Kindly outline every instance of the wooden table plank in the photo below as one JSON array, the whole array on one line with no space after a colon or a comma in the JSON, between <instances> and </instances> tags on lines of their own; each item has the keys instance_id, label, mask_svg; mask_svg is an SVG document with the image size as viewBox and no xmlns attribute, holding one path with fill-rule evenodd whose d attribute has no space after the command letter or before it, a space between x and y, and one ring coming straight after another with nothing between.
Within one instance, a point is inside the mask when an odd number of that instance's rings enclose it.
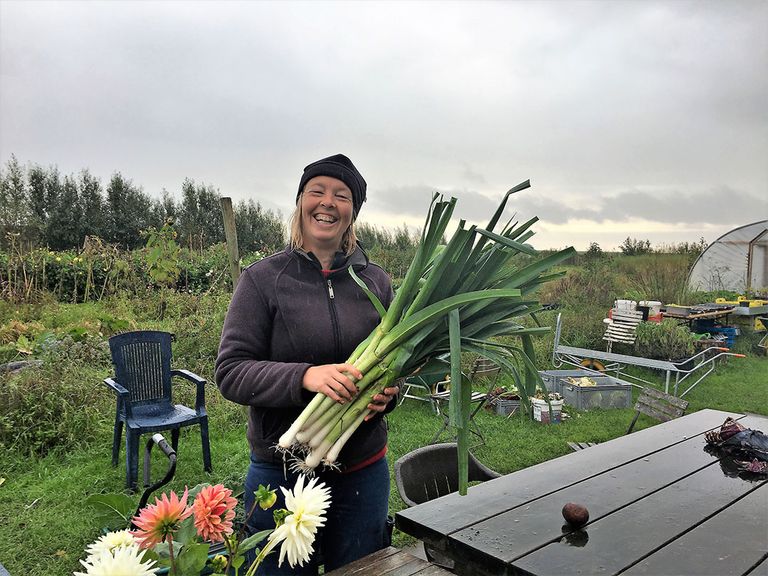
<instances>
[{"instance_id":1,"label":"wooden table plank","mask_svg":"<svg viewBox=\"0 0 768 576\"><path fill-rule=\"evenodd\" d=\"M391 546L375 552L328 573L327 576L363 576L368 568L372 565L379 562L386 562L388 558L399 555L402 551L399 549Z\"/></svg>"},{"instance_id":2,"label":"wooden table plank","mask_svg":"<svg viewBox=\"0 0 768 576\"><path fill-rule=\"evenodd\" d=\"M564 522L561 512L564 505L569 502L581 503L589 509L591 523L676 481L684 474L690 474L707 466L717 465L717 458L703 450L705 444L704 437L696 436L688 440L570 486L554 492L540 499L527 502L518 507L450 535L448 545L455 548L457 554L466 554L475 549L493 558L509 562L561 537Z\"/></svg>"},{"instance_id":3,"label":"wooden table plank","mask_svg":"<svg viewBox=\"0 0 768 576\"><path fill-rule=\"evenodd\" d=\"M450 572L400 549L390 546L359 559L349 564L327 573L326 576L449 576Z\"/></svg>"},{"instance_id":4,"label":"wooden table plank","mask_svg":"<svg viewBox=\"0 0 768 576\"><path fill-rule=\"evenodd\" d=\"M577 453L572 453L514 473L471 487L467 496L460 496L456 493L398 512L396 516L396 524L400 530L425 541L436 548L443 549L448 535L471 526L490 517L591 477L603 471L626 464L678 442L682 442L691 437L701 435L707 430L719 427L728 416L740 418L739 414L707 409L667 423L663 426L654 426L595 446Z\"/></svg>"},{"instance_id":5,"label":"wooden table plank","mask_svg":"<svg viewBox=\"0 0 768 576\"><path fill-rule=\"evenodd\" d=\"M754 483L726 476L717 464L704 469L588 525L584 532L588 537L582 545L574 546L562 539L516 560L507 573L531 575L572 573L603 575L616 574L642 558L665 546L680 534L716 515L733 501L765 485L765 480ZM756 524L754 518L746 517L730 529L738 531L756 545L755 539L764 540L764 535L752 531ZM666 574L696 574L687 570L688 554L672 557L674 563L666 566ZM720 547L716 540L710 545Z\"/></svg>"},{"instance_id":6,"label":"wooden table plank","mask_svg":"<svg viewBox=\"0 0 768 576\"><path fill-rule=\"evenodd\" d=\"M625 576L654 575L662 574L670 566L679 563L679 558L685 558L686 572L700 576L723 576L732 574L739 576L747 572L768 555L768 485L763 484L759 489L755 490L720 513L669 544L624 572ZM754 517L754 533L743 534L743 530L734 528L741 526L744 518Z\"/></svg>"},{"instance_id":7,"label":"wooden table plank","mask_svg":"<svg viewBox=\"0 0 768 576\"><path fill-rule=\"evenodd\" d=\"M768 576L768 552L765 557L762 561L749 571L742 576Z\"/></svg>"},{"instance_id":8,"label":"wooden table plank","mask_svg":"<svg viewBox=\"0 0 768 576\"><path fill-rule=\"evenodd\" d=\"M509 562L553 541L563 538L561 508L570 501L584 504L590 512L590 524L630 504L641 500L686 476L711 465L720 470L717 457L703 450L706 444L704 436L698 435L642 458L612 469L533 501L529 501L517 507L449 535L447 547L451 549L450 555L464 557L479 553L483 562ZM768 421L747 416L740 421L746 426L756 427Z\"/></svg>"},{"instance_id":9,"label":"wooden table plank","mask_svg":"<svg viewBox=\"0 0 768 576\"><path fill-rule=\"evenodd\" d=\"M378 564L372 567L376 569L370 572L371 576L413 576L419 573L424 568L428 567L429 563L422 559L412 556L409 559L401 564L395 565L384 565Z\"/></svg>"},{"instance_id":10,"label":"wooden table plank","mask_svg":"<svg viewBox=\"0 0 768 576\"><path fill-rule=\"evenodd\" d=\"M448 576L453 573L435 564L429 564L429 565L421 569L417 572L415 572L413 576Z\"/></svg>"}]
</instances>

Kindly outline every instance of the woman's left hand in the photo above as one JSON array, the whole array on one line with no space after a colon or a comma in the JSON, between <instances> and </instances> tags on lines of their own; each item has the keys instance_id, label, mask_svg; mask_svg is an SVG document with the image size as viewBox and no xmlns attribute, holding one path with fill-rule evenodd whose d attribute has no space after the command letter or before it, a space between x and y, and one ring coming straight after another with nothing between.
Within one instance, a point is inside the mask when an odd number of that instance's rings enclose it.
<instances>
[{"instance_id":1,"label":"woman's left hand","mask_svg":"<svg viewBox=\"0 0 768 576\"><path fill-rule=\"evenodd\" d=\"M374 413L369 414L365 419L367 421L374 417L378 413L384 412L389 403L399 392L399 386L386 387L383 392L373 396L372 401L367 407Z\"/></svg>"}]
</instances>

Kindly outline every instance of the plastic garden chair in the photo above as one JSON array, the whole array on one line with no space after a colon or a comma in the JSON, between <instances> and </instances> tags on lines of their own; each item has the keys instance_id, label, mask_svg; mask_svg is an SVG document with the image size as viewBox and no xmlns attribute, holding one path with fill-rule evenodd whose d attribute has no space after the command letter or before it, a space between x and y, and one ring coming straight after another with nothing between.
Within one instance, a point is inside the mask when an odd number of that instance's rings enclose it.
<instances>
[{"instance_id":1,"label":"plastic garden chair","mask_svg":"<svg viewBox=\"0 0 768 576\"><path fill-rule=\"evenodd\" d=\"M489 383L487 392L472 391L470 401L473 406L469 419L469 430L479 438L480 444L486 443L484 437L475 417L480 410L485 404L494 388L500 373L500 367L488 359L479 356L474 362L468 378L470 383L474 383L483 379ZM430 443L435 443L443 432L448 429L450 422L447 408L450 400L450 382L446 380L437 384L435 388L443 390L434 393L429 396L436 408L437 414L443 416L443 424L433 437Z\"/></svg>"},{"instance_id":2,"label":"plastic garden chair","mask_svg":"<svg viewBox=\"0 0 768 576\"><path fill-rule=\"evenodd\" d=\"M177 452L180 428L197 424L200 426L204 467L207 472L212 471L209 441L208 420L205 404L205 380L191 371L171 369L173 335L167 332L153 331L135 331L121 334L108 339L116 377L104 379L105 384L116 392L117 400L112 452L112 465L117 466L123 426L125 425L126 471L126 485L135 491L138 475L138 458L140 435L170 430L173 450ZM178 404L174 405L172 399L172 379L176 375L196 384L196 399L194 409Z\"/></svg>"},{"instance_id":3,"label":"plastic garden chair","mask_svg":"<svg viewBox=\"0 0 768 576\"><path fill-rule=\"evenodd\" d=\"M402 456L394 463L395 479L399 494L405 504L409 507L458 491L458 451L456 443L441 443L421 447ZM468 457L468 480L481 482L497 478L500 474L486 467L469 452ZM425 544L425 552L427 559L448 568L452 568L451 562L435 550Z\"/></svg>"},{"instance_id":4,"label":"plastic garden chair","mask_svg":"<svg viewBox=\"0 0 768 576\"><path fill-rule=\"evenodd\" d=\"M439 410L437 402L431 395L446 391L447 380L445 380L445 374L433 374L424 376L417 374L404 378L399 384L401 389L399 406L408 398L425 402L429 402L435 414L439 414Z\"/></svg>"}]
</instances>

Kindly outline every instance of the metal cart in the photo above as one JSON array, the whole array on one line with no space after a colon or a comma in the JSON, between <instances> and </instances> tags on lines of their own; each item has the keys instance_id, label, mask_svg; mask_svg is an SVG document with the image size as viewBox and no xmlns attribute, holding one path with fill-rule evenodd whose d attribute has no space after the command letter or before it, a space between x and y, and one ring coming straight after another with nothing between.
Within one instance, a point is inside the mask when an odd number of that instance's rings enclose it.
<instances>
[{"instance_id":1,"label":"metal cart","mask_svg":"<svg viewBox=\"0 0 768 576\"><path fill-rule=\"evenodd\" d=\"M728 348L716 347L707 348L684 361L676 362L644 358L635 356L568 346L561 344L561 315L558 314L555 331L552 359L553 366L559 367L565 364L582 367L585 361L598 360L605 363L606 371L615 372L617 377L627 378L648 384L653 383L628 373L621 373L625 366L637 366L663 372L665 376L665 393L669 394L669 387L674 373L674 396L683 397L715 369L715 360L723 357L730 356L744 358L742 354L731 353ZM685 391L678 395L678 387L691 376L698 377Z\"/></svg>"}]
</instances>

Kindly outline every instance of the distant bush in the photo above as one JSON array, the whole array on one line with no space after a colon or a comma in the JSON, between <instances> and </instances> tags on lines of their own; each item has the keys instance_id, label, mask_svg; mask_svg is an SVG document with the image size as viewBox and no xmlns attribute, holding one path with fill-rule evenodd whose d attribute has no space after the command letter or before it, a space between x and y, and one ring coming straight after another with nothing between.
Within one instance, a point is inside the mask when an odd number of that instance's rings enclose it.
<instances>
[{"instance_id":1,"label":"distant bush","mask_svg":"<svg viewBox=\"0 0 768 576\"><path fill-rule=\"evenodd\" d=\"M682 303L687 304L695 304L715 302L718 298L722 298L728 301L736 301L740 294L737 292L726 290L719 290L715 291L702 291L686 292Z\"/></svg>"},{"instance_id":2,"label":"distant bush","mask_svg":"<svg viewBox=\"0 0 768 576\"><path fill-rule=\"evenodd\" d=\"M107 425L110 419L110 407L114 411L114 400L98 382L105 377L98 369L79 362L75 363L67 361L66 355L81 356L84 350L78 345L64 344L65 349L55 355L56 361L49 361L40 368L29 368L12 375L0 375L0 445L17 452L40 456L57 449L63 449L86 444L94 439L98 430Z\"/></svg>"},{"instance_id":3,"label":"distant bush","mask_svg":"<svg viewBox=\"0 0 768 576\"><path fill-rule=\"evenodd\" d=\"M684 254L653 254L635 257L631 259L618 258L614 263L615 271L626 280L627 288L633 292L625 294L635 300L656 300L666 303L680 303L685 295L689 265L689 257Z\"/></svg>"},{"instance_id":4,"label":"distant bush","mask_svg":"<svg viewBox=\"0 0 768 576\"><path fill-rule=\"evenodd\" d=\"M598 305L606 310L610 308L614 300L622 295L624 290L621 280L617 275L608 271L598 271L581 268L571 268L565 277L548 283L540 289L540 301L546 303L553 303L577 309L587 305L591 306Z\"/></svg>"},{"instance_id":5,"label":"distant bush","mask_svg":"<svg viewBox=\"0 0 768 576\"><path fill-rule=\"evenodd\" d=\"M356 233L361 244L371 260L380 266L396 280L404 277L413 258L420 238L418 234L411 234L405 225L393 231L378 227L365 223L361 223L356 226Z\"/></svg>"},{"instance_id":6,"label":"distant bush","mask_svg":"<svg viewBox=\"0 0 768 576\"><path fill-rule=\"evenodd\" d=\"M627 237L619 247L622 253L627 256L633 256L652 253L652 250L650 240L640 240L628 237Z\"/></svg>"}]
</instances>

